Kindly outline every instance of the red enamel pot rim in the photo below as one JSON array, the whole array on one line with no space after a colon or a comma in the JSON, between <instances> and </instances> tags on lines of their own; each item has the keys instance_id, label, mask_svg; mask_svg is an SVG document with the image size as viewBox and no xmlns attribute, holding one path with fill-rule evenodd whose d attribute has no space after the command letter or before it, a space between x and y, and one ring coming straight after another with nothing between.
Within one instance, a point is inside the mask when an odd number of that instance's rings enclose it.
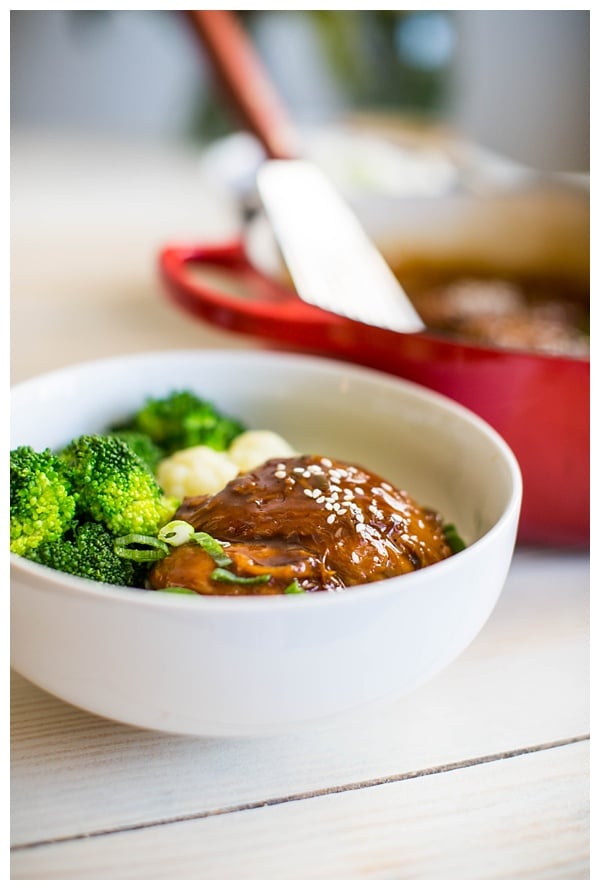
<instances>
[{"instance_id":1,"label":"red enamel pot rim","mask_svg":"<svg viewBox=\"0 0 600 890\"><path fill-rule=\"evenodd\" d=\"M431 333L399 334L348 320L305 304L289 289L257 268L248 258L241 239L217 244L166 246L159 254L159 270L169 298L189 314L222 328L288 348L340 358L385 371L426 386L452 398L479 414L505 438L518 459L524 479L524 497L519 533L520 543L583 549L589 545L590 431L589 406L589 359L557 356L485 346L448 339Z\"/></svg>"}]
</instances>

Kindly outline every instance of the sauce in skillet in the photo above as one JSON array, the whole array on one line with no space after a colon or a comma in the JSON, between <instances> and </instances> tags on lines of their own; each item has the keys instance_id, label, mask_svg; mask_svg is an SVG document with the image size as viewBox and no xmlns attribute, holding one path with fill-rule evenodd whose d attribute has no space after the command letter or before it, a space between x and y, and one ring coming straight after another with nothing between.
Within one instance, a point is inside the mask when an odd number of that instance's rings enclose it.
<instances>
[{"instance_id":1,"label":"sauce in skillet","mask_svg":"<svg viewBox=\"0 0 600 890\"><path fill-rule=\"evenodd\" d=\"M360 467L312 454L272 460L230 482L217 494L185 499L175 517L187 522L221 542L229 560L229 581L214 579L215 562L209 553L194 542L175 548L151 570L148 582L152 588L184 587L207 595L267 595L288 592L291 584L297 593L340 589L414 571L451 556L439 514L418 505L412 498L380 477Z\"/></svg>"},{"instance_id":2,"label":"sauce in skillet","mask_svg":"<svg viewBox=\"0 0 600 890\"><path fill-rule=\"evenodd\" d=\"M585 357L589 355L589 292L572 282L553 278L493 275L477 268L446 268L433 264L428 268L409 267L394 270L429 330L488 345L558 355Z\"/></svg>"}]
</instances>

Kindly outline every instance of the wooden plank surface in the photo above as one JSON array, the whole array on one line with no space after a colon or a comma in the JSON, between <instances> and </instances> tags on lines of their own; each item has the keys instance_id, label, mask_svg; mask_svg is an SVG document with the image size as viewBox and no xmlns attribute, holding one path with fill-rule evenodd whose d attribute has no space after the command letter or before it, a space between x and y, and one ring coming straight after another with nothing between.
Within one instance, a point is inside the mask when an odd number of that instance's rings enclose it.
<instances>
[{"instance_id":1,"label":"wooden plank surface","mask_svg":"<svg viewBox=\"0 0 600 890\"><path fill-rule=\"evenodd\" d=\"M27 849L13 854L12 878L29 879L375 879L588 879L589 834L587 801L588 743L581 742L422 777L244 811Z\"/></svg>"},{"instance_id":2,"label":"wooden plank surface","mask_svg":"<svg viewBox=\"0 0 600 890\"><path fill-rule=\"evenodd\" d=\"M182 818L230 807L424 770L584 736L588 731L588 561L574 555L518 553L498 606L482 633L456 662L428 684L398 702L363 712L292 735L254 740L221 740L168 736L134 729L84 713L42 692L16 674L12 683L12 843L17 846Z\"/></svg>"}]
</instances>

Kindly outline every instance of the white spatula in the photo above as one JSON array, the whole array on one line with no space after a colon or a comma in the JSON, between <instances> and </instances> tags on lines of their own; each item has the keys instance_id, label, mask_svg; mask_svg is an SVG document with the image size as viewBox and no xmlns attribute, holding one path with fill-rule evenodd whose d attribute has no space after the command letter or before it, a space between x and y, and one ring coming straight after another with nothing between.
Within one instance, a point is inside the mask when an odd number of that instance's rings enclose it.
<instances>
[{"instance_id":1,"label":"white spatula","mask_svg":"<svg viewBox=\"0 0 600 890\"><path fill-rule=\"evenodd\" d=\"M424 324L400 284L350 208L316 165L298 157L300 141L252 45L232 12L216 10L189 11L189 16L229 96L246 124L260 141L268 157L258 172L257 187L283 257L300 298L327 311L371 325L404 333L424 330Z\"/></svg>"}]
</instances>

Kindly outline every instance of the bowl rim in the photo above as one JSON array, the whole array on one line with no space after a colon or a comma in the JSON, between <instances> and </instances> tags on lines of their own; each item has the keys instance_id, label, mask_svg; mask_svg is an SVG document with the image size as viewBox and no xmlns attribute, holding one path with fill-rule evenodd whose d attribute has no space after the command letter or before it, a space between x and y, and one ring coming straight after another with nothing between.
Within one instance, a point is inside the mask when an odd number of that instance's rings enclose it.
<instances>
[{"instance_id":1,"label":"bowl rim","mask_svg":"<svg viewBox=\"0 0 600 890\"><path fill-rule=\"evenodd\" d=\"M13 396L46 382L89 370L132 361L139 362L181 360L232 360L291 365L298 368L310 366L316 370L339 371L364 381L381 384L389 388L402 390L456 415L469 425L474 426L494 445L509 473L511 490L509 498L500 516L491 528L464 550L434 564L404 575L345 588L341 591L317 591L306 596L232 596L206 595L186 596L107 584L59 572L10 552L11 584L15 581L14 573L30 577L25 579L29 584L38 580L64 594L128 603L144 603L144 608L191 609L200 614L243 609L276 610L292 608L316 608L333 604L385 597L402 577L403 590L393 595L407 594L431 580L434 574L454 573L474 553L490 545L519 514L523 487L521 471L512 449L494 428L474 412L448 397L421 385L386 372L331 358L270 349L169 349L120 354L71 364L39 374L11 386L11 410Z\"/></svg>"}]
</instances>

